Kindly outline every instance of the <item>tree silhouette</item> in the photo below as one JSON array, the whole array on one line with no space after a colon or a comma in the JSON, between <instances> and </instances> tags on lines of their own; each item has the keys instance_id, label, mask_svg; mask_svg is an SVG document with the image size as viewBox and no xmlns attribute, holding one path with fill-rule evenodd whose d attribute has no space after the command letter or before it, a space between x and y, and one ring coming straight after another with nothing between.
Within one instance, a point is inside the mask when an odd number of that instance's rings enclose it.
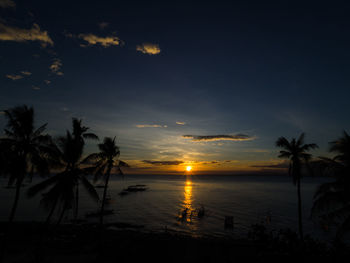
<instances>
[{"instance_id":1,"label":"tree silhouette","mask_svg":"<svg viewBox=\"0 0 350 263\"><path fill-rule=\"evenodd\" d=\"M98 136L93 133L88 133L89 128L82 125L82 120L81 120L74 118L72 120L72 124L73 130L72 134L76 144L77 144L76 150L76 154L79 154L79 158L82 156L85 144L85 139L91 139L98 140ZM76 183L75 194L75 205L74 218L76 221L78 217L79 197L79 179Z\"/></svg>"},{"instance_id":2,"label":"tree silhouette","mask_svg":"<svg viewBox=\"0 0 350 263\"><path fill-rule=\"evenodd\" d=\"M290 160L288 172L291 177L292 175L294 185L298 186L297 187L298 205L298 215L299 235L301 240L303 240L303 235L302 212L302 205L300 183L302 174L301 173L301 169L303 164L307 164L311 158L311 154L307 153L310 150L319 147L315 144L304 144L304 138L305 136L303 132L296 141L294 137L290 142L284 137L280 137L276 142L276 146L285 149L280 151L279 158L286 158Z\"/></svg>"},{"instance_id":3,"label":"tree silhouette","mask_svg":"<svg viewBox=\"0 0 350 263\"><path fill-rule=\"evenodd\" d=\"M96 190L86 178L87 170L81 167L81 157L82 153L81 148L81 143L77 141L75 137L67 130L66 137L58 137L56 149L58 157L55 164L60 167L64 167L63 171L36 185L30 188L27 193L28 197L32 197L43 191L48 189L47 193L44 193L41 201L42 205L50 211L46 221L48 224L57 207L59 206L60 214L57 224L60 223L67 209L71 208L75 205L77 196L76 193L76 188L79 182L81 183L93 199L97 201L99 200Z\"/></svg>"},{"instance_id":4,"label":"tree silhouette","mask_svg":"<svg viewBox=\"0 0 350 263\"><path fill-rule=\"evenodd\" d=\"M350 137L346 131L344 131L343 136L330 143L330 150L328 151L338 153L333 159L323 157L322 159L334 177L336 181L321 184L316 191L314 197L314 202L311 213L312 217L319 216L322 220L332 224L339 224L339 227L337 231L337 237L341 237L342 235L350 230Z\"/></svg>"},{"instance_id":5,"label":"tree silhouette","mask_svg":"<svg viewBox=\"0 0 350 263\"><path fill-rule=\"evenodd\" d=\"M111 173L113 167L115 167L119 173L119 174L123 174L121 168L122 167L129 167L126 163L118 159L120 152L119 148L115 142L115 138L105 137L103 143L98 145L100 152L98 153L94 153L88 156L83 162L93 163L94 165L93 169L95 176L95 182L103 177L104 177L104 184L105 182L104 188L100 214L100 224L103 225L104 211L105 203L109 180Z\"/></svg>"},{"instance_id":6,"label":"tree silhouette","mask_svg":"<svg viewBox=\"0 0 350 263\"><path fill-rule=\"evenodd\" d=\"M34 173L37 173L43 175L49 174L50 159L53 153L52 148L52 141L50 136L42 133L46 130L47 123L35 129L34 124L34 112L33 108L24 105L9 109L4 111L7 119L7 126L4 130L6 138L0 138L0 145L2 153L0 158L2 163L1 174L9 176L8 186L13 186L14 184L16 190L14 202L10 213L9 222L13 222L19 201L21 187L25 178L28 177L32 177Z\"/></svg>"}]
</instances>

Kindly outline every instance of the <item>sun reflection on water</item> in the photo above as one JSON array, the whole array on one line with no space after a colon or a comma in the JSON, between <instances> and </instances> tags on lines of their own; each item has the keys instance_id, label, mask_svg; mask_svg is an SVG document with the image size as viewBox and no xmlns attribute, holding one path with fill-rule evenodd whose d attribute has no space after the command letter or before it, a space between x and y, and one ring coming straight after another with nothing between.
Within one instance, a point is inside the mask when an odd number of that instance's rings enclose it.
<instances>
[{"instance_id":1,"label":"sun reflection on water","mask_svg":"<svg viewBox=\"0 0 350 263\"><path fill-rule=\"evenodd\" d=\"M193 223L192 222L193 213L195 212L195 210L193 206L193 196L192 189L193 191L192 181L187 178L184 188L184 199L182 203L181 212L179 217L180 221L189 223Z\"/></svg>"}]
</instances>

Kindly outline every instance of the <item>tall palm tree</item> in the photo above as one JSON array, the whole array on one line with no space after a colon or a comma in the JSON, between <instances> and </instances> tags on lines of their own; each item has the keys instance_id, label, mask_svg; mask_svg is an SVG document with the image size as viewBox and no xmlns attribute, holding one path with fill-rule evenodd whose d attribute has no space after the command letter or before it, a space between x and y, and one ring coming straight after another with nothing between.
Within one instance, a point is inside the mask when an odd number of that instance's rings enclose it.
<instances>
[{"instance_id":1,"label":"tall palm tree","mask_svg":"<svg viewBox=\"0 0 350 263\"><path fill-rule=\"evenodd\" d=\"M316 191L314 198L314 202L311 213L313 217L317 215L323 220L328 221L328 223L335 223L340 225L337 231L337 236L340 237L346 232L350 231L350 137L346 131L344 131L343 136L330 143L330 152L334 152L338 154L333 158L322 158L328 168L335 179L334 181L321 184Z\"/></svg>"},{"instance_id":2,"label":"tall palm tree","mask_svg":"<svg viewBox=\"0 0 350 263\"><path fill-rule=\"evenodd\" d=\"M115 166L119 174L123 174L121 168L122 167L129 167L126 163L118 159L120 152L119 148L115 142L115 138L105 137L103 143L98 145L100 152L98 153L94 153L88 156L84 161L95 164L93 168L95 176L95 181L99 180L103 175L105 182L103 197L101 206L100 217L100 223L102 226L103 222L104 210L109 180L113 166L114 168Z\"/></svg>"},{"instance_id":3,"label":"tall palm tree","mask_svg":"<svg viewBox=\"0 0 350 263\"><path fill-rule=\"evenodd\" d=\"M4 130L6 137L0 139L1 148L6 154L2 156L3 162L5 167L1 169L3 174L9 175L8 185L10 186L15 185L16 192L14 201L9 218L9 222L13 222L19 201L21 187L25 178L29 176L31 177L35 172L42 175L49 173L49 161L52 147L52 141L50 136L42 133L46 130L47 123L35 129L34 124L34 109L25 105L12 108L4 111L7 119L7 126Z\"/></svg>"},{"instance_id":4,"label":"tall palm tree","mask_svg":"<svg viewBox=\"0 0 350 263\"><path fill-rule=\"evenodd\" d=\"M300 183L302 177L301 170L303 164L307 164L311 158L311 154L307 153L310 150L318 147L315 143L309 144L304 144L304 139L305 135L303 132L296 141L294 137L290 142L284 137L280 137L276 142L276 146L285 149L280 151L279 158L286 158L290 160L289 168L288 172L291 177L292 175L294 185L298 186L297 187L298 205L298 217L299 231L300 239L303 240L302 210L302 205Z\"/></svg>"},{"instance_id":5,"label":"tall palm tree","mask_svg":"<svg viewBox=\"0 0 350 263\"><path fill-rule=\"evenodd\" d=\"M88 133L89 127L82 126L82 120L80 119L81 120L74 118L72 120L72 124L73 130L72 134L76 144L77 144L76 151L77 149L76 154L79 154L79 159L82 155L84 150L85 143L85 139L91 139L98 140L98 136L93 133ZM76 181L75 196L76 194L75 201L76 199L75 205L74 218L76 221L78 217L79 197L79 181L80 180Z\"/></svg>"},{"instance_id":6,"label":"tall palm tree","mask_svg":"<svg viewBox=\"0 0 350 263\"><path fill-rule=\"evenodd\" d=\"M57 166L64 167L63 171L48 179L30 188L27 193L30 198L45 190L48 190L43 196L41 203L50 211L47 218L46 222L49 223L52 215L59 205L60 215L58 220L58 224L60 223L66 211L75 205L77 196L75 192L79 181L95 201L99 200L96 190L85 177L86 172L85 168L81 168L81 145L76 139L68 130L66 136L58 138L57 143Z\"/></svg>"}]
</instances>

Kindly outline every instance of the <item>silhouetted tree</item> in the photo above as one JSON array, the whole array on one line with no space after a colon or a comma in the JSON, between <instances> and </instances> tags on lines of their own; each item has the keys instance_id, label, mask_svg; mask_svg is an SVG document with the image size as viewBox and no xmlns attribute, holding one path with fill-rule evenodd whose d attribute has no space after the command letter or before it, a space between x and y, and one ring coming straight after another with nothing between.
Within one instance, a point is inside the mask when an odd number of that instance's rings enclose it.
<instances>
[{"instance_id":1,"label":"silhouetted tree","mask_svg":"<svg viewBox=\"0 0 350 263\"><path fill-rule=\"evenodd\" d=\"M315 144L304 144L304 133L302 133L297 140L294 137L290 142L284 137L280 137L276 142L276 146L285 149L280 151L279 158L286 158L290 160L288 172L291 177L292 175L294 185L298 186L297 187L298 205L298 214L299 234L302 241L303 239L302 211L302 205L300 183L302 174L301 173L301 169L303 164L307 164L311 158L311 154L307 153L310 150L319 147Z\"/></svg>"},{"instance_id":2,"label":"silhouetted tree","mask_svg":"<svg viewBox=\"0 0 350 263\"><path fill-rule=\"evenodd\" d=\"M73 117L72 122L73 130L72 134L76 144L77 144L76 150L76 154L79 154L79 159L82 155L84 150L85 143L85 139L91 139L98 140L98 136L93 133L88 132L89 128L82 125L82 120L79 120ZM76 221L78 217L79 197L79 181L77 181L77 184L75 190L75 206L74 217Z\"/></svg>"},{"instance_id":3,"label":"silhouetted tree","mask_svg":"<svg viewBox=\"0 0 350 263\"><path fill-rule=\"evenodd\" d=\"M81 183L93 199L97 201L99 200L97 192L91 183L85 177L87 170L81 167L81 143L77 143L76 138L67 130L66 136L58 138L57 143L57 157L58 155L57 163L59 166L64 167L63 171L36 185L30 188L27 193L30 198L43 191L48 189L47 193L44 193L41 201L45 208L49 209L49 213L46 221L48 224L57 206L60 206L60 215L58 220L58 224L60 223L67 209L69 209L73 207L77 197L76 194L76 188L79 182Z\"/></svg>"},{"instance_id":4,"label":"silhouetted tree","mask_svg":"<svg viewBox=\"0 0 350 263\"><path fill-rule=\"evenodd\" d=\"M34 109L25 105L12 108L4 111L7 119L7 126L4 130L5 134L5 138L0 138L0 145L2 153L0 158L2 163L1 174L9 176L8 186L14 185L16 190L15 197L9 219L11 223L14 219L20 195L20 190L24 180L27 177L32 177L34 173L44 175L49 173L49 160L52 153L52 141L50 136L42 133L46 130L47 123L35 129L34 124Z\"/></svg>"},{"instance_id":5,"label":"silhouetted tree","mask_svg":"<svg viewBox=\"0 0 350 263\"><path fill-rule=\"evenodd\" d=\"M337 231L337 236L340 237L350 230L350 137L347 132L343 131L343 136L330 143L330 152L334 152L338 154L333 159L327 158L321 158L326 163L328 168L335 179L335 181L325 183L319 186L314 196L314 202L311 213L313 217L317 215L323 220L333 223L339 224L339 227Z\"/></svg>"},{"instance_id":6,"label":"silhouetted tree","mask_svg":"<svg viewBox=\"0 0 350 263\"><path fill-rule=\"evenodd\" d=\"M106 137L102 143L98 145L100 152L98 153L94 153L88 156L85 160L85 162L89 162L94 164L93 168L95 176L95 181L99 180L103 176L105 185L104 186L103 197L101 206L100 219L100 223L103 224L104 209L105 205L107 191L109 180L111 173L113 167L115 167L119 173L119 174L123 174L121 168L122 167L129 167L126 163L118 159L120 152L119 148L116 144L114 139Z\"/></svg>"}]
</instances>

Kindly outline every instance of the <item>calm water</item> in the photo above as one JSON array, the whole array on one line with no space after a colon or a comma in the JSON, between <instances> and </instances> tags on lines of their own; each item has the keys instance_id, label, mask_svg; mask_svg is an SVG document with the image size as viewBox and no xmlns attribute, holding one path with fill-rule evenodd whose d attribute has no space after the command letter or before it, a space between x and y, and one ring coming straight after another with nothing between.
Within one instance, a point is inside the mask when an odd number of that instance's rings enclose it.
<instances>
[{"instance_id":1,"label":"calm water","mask_svg":"<svg viewBox=\"0 0 350 263\"><path fill-rule=\"evenodd\" d=\"M265 223L270 229L291 228L297 230L297 209L296 188L289 177L265 176L179 176L153 175L141 176L131 175L123 178L115 177L110 182L109 194L112 200L107 209L113 209L115 213L105 218L106 222L122 222L140 225L144 225L146 230L162 231L166 228L170 230L182 231L195 235L212 235L216 236L235 235L242 235L246 233L250 225L256 223ZM319 226L309 219L313 193L319 184L330 179L324 178L304 178L302 182L303 211L305 232L320 238L324 238L328 236L320 230ZM30 220L43 221L47 215L39 205L40 196L29 201L25 196L25 190L23 192L16 218L17 221ZM12 203L13 189L2 188L0 192L0 220L7 220ZM97 205L90 200L85 192L81 191L81 198L79 214L81 218L85 218L85 214L92 211L96 211ZM117 194L129 185L144 184L150 188L144 192L130 193L124 197ZM224 216L234 216L234 230L228 230L224 229ZM199 220L195 213L202 205L205 209L205 216ZM187 210L187 217L182 217L183 210ZM97 221L97 218L89 218L88 221ZM2 187L6 185L6 181L1 180ZM97 187L98 192L102 194L102 189ZM67 215L67 220L71 217L71 213ZM41 179L35 179L34 183Z\"/></svg>"}]
</instances>

